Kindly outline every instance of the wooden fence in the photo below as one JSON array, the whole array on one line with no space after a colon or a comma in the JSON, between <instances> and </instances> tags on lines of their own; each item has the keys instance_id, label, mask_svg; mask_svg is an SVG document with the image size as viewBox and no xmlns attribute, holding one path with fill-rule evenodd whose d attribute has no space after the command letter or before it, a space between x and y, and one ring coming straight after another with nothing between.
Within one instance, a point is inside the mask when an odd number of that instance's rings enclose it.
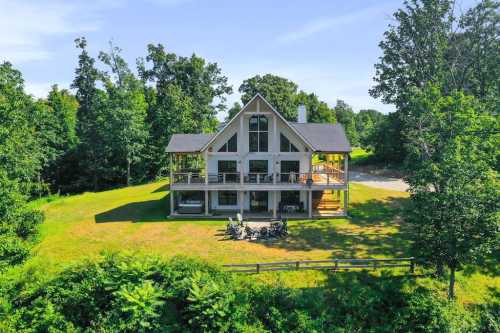
<instances>
[{"instance_id":1,"label":"wooden fence","mask_svg":"<svg viewBox=\"0 0 500 333\"><path fill-rule=\"evenodd\" d=\"M415 258L411 257L412 258L395 258L373 259L341 259L319 260L307 260L295 261L275 262L263 263L241 264L227 264L222 267L229 268L228 272L245 273L257 273L269 271L281 271L304 270L331 270L335 271L339 270L362 269L396 268L409 268L410 272L414 274L415 264Z\"/></svg>"}]
</instances>

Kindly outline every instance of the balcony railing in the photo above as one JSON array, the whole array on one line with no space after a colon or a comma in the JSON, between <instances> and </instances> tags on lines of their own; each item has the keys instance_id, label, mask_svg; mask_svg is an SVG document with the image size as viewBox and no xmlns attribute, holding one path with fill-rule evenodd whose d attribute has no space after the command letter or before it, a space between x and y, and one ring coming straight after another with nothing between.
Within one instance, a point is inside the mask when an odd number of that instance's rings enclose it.
<instances>
[{"instance_id":1,"label":"balcony railing","mask_svg":"<svg viewBox=\"0 0 500 333\"><path fill-rule=\"evenodd\" d=\"M211 184L231 184L240 183L240 173L230 173L223 172L225 173L209 174L208 177L208 183Z\"/></svg>"},{"instance_id":2,"label":"balcony railing","mask_svg":"<svg viewBox=\"0 0 500 333\"><path fill-rule=\"evenodd\" d=\"M340 170L335 170L331 172L294 173L296 172L270 174L266 173L249 173L243 175L243 184L261 184L265 185L274 184L322 185L327 185L344 184L346 181L344 172ZM183 173L173 173L173 184L202 184L207 182L205 175L200 173L185 172ZM208 174L208 184L236 184L241 183L241 177L240 173L229 173L224 173Z\"/></svg>"}]
</instances>

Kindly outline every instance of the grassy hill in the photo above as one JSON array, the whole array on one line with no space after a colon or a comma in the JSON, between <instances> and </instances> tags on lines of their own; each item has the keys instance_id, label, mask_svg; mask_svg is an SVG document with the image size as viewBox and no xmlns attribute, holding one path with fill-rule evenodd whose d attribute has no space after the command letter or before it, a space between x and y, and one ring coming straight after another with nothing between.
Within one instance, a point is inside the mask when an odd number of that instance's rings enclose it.
<instances>
[{"instance_id":1,"label":"grassy hill","mask_svg":"<svg viewBox=\"0 0 500 333\"><path fill-rule=\"evenodd\" d=\"M290 221L289 226L290 235L286 239L254 242L226 240L224 236L226 220L168 220L168 184L166 180L149 184L96 193L85 193L80 195L58 198L51 202L40 201L35 203L44 211L46 218L38 245L34 248L33 255L26 267L43 267L48 273L57 271L71 263L89 257L97 257L105 251L126 251L134 253L150 253L167 258L177 255L183 255L201 258L213 264L236 263L248 263L262 261L339 258L398 257L409 255L408 228L398 219L401 205L407 197L407 193L373 188L351 183L350 218L310 221ZM478 271L472 268L459 274L457 294L464 303L481 303L500 290L500 278L496 277L494 271ZM327 273L316 271L262 273L256 278L268 283L277 282L296 287L317 286L327 279ZM446 283L422 277L417 282L431 286L442 294L446 295Z\"/></svg>"}]
</instances>

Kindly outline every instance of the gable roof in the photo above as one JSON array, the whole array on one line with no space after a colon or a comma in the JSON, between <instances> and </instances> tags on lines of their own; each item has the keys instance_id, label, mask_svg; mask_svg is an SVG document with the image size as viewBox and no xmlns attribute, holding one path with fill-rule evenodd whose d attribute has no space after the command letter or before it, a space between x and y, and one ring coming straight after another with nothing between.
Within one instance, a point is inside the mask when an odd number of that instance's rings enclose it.
<instances>
[{"instance_id":1,"label":"gable roof","mask_svg":"<svg viewBox=\"0 0 500 333\"><path fill-rule=\"evenodd\" d=\"M291 129L299 138L303 140L306 145L311 149L313 149L312 144L292 126L290 124L263 96L258 92L250 101L245 104L242 108L231 120L226 123L224 127L217 132L203 147L201 150L205 150L217 137L237 119L239 115L243 113L255 99L259 98L264 101L267 106Z\"/></svg>"},{"instance_id":2,"label":"gable roof","mask_svg":"<svg viewBox=\"0 0 500 333\"><path fill-rule=\"evenodd\" d=\"M293 132L313 151L334 153L337 152L351 152L351 147L344 130L341 124L307 123L299 123L289 122L264 99L260 94L256 94L230 121L221 126L217 133L207 134L173 134L165 152L191 153L203 151L253 102L257 98L263 100L269 107L290 129Z\"/></svg>"},{"instance_id":3,"label":"gable roof","mask_svg":"<svg viewBox=\"0 0 500 333\"><path fill-rule=\"evenodd\" d=\"M310 123L290 123L290 125L303 135L313 145L314 151L323 152L351 152L351 147L342 125L338 124Z\"/></svg>"},{"instance_id":4,"label":"gable roof","mask_svg":"<svg viewBox=\"0 0 500 333\"><path fill-rule=\"evenodd\" d=\"M215 134L173 134L166 149L166 152L187 152L185 153L194 152L199 152L206 143L210 141L211 138L215 136Z\"/></svg>"}]
</instances>

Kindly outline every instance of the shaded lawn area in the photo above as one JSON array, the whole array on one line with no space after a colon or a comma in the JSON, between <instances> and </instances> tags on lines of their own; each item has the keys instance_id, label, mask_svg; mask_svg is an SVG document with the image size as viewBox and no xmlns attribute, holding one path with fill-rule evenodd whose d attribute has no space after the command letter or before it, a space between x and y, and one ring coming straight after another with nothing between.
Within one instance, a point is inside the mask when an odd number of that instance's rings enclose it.
<instances>
[{"instance_id":1,"label":"shaded lawn area","mask_svg":"<svg viewBox=\"0 0 500 333\"><path fill-rule=\"evenodd\" d=\"M227 240L224 236L226 220L171 220L166 217L169 210L168 187L165 181L145 185L97 193L89 193L60 199L42 206L47 218L42 228L42 241L36 248L37 256L58 262L72 261L83 256L97 255L104 250L124 250L153 252L166 257L178 254L191 254L214 263L244 262L262 260L320 259L338 257L367 257L400 256L407 252L408 244L403 238L397 216L401 202L406 197L406 193L375 189L355 184L351 186L351 219L337 219L310 221L289 221L290 237L280 240L252 242Z\"/></svg>"},{"instance_id":2,"label":"shaded lawn area","mask_svg":"<svg viewBox=\"0 0 500 333\"><path fill-rule=\"evenodd\" d=\"M88 257L97 257L104 251L123 251L154 254L167 258L176 255L194 256L215 264L338 258L401 257L409 255L408 229L400 220L399 215L402 203L407 199L407 193L367 187L359 184L351 184L350 201L350 219L335 219L311 221L289 221L289 236L285 239L253 242L227 240L224 236L226 220L171 220L166 218L169 211L168 184L166 180L144 185L96 193L88 193L59 199L41 206L47 218L43 225L40 243L36 246L30 264L35 265L43 264L50 270L57 271L69 263ZM300 287L313 286L327 280L328 274L317 271L260 274L259 279ZM470 272L465 282L481 282L485 288L499 289L498 279L478 272ZM488 294L486 289L481 297Z\"/></svg>"}]
</instances>

